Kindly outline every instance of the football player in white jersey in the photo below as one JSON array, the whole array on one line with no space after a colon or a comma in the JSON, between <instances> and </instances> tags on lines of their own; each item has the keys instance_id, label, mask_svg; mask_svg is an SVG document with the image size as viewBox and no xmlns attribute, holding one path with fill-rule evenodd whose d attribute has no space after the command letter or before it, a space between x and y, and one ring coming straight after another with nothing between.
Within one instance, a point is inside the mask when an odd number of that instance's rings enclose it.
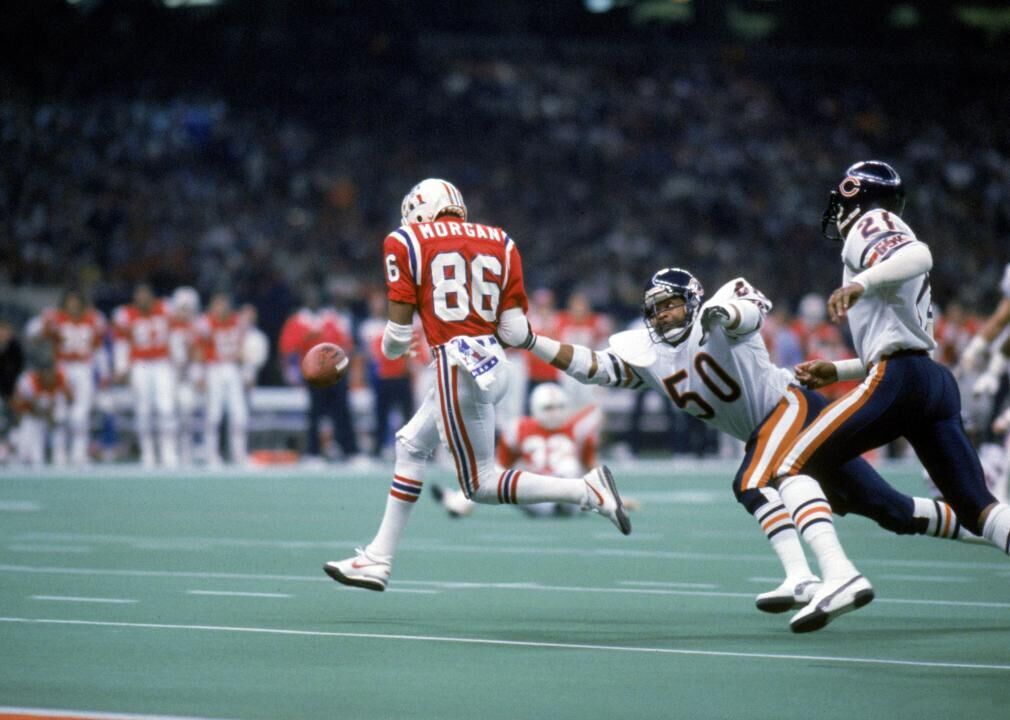
<instances>
[{"instance_id":1,"label":"football player in white jersey","mask_svg":"<svg viewBox=\"0 0 1010 720\"><path fill-rule=\"evenodd\" d=\"M833 322L847 318L859 358L840 362L812 361L797 366L797 378L809 388L823 387L839 379L864 379L860 385L831 404L791 443L775 473L783 485L818 464L843 462L901 437L907 439L932 479L966 528L1010 555L1010 506L998 502L986 487L981 465L962 425L960 396L952 373L929 356L934 347L929 272L934 262L930 250L900 217L904 209L904 186L896 171L884 162L866 161L851 165L831 197L822 220L822 230L829 239L842 240L843 284L829 296L828 309ZM844 558L835 559L842 572L848 572ZM814 607L807 615L812 620L823 612ZM834 591L844 595L850 590L841 584Z\"/></svg>"},{"instance_id":2,"label":"football player in white jersey","mask_svg":"<svg viewBox=\"0 0 1010 720\"><path fill-rule=\"evenodd\" d=\"M866 516L895 533L961 537L956 517L945 503L904 496L893 489L861 458L810 470L826 488L827 497L811 478L797 479L786 488L771 487L772 474L789 442L828 404L821 395L797 386L791 371L774 366L758 331L772 304L742 277L725 284L703 305L704 287L691 273L674 267L655 272L646 287L644 309L647 329L625 331L611 337L609 349L599 352L537 335L529 346L533 353L585 383L658 390L683 410L746 443L745 456L733 483L737 499L756 519L782 563L787 577L779 587L756 598L757 608L767 612L783 612L810 603L822 585L809 568L797 532L809 543L820 561L823 553L843 553L836 541L819 539L832 524L832 508L841 515L850 512ZM797 632L820 629L806 624L793 622L790 627Z\"/></svg>"}]
</instances>

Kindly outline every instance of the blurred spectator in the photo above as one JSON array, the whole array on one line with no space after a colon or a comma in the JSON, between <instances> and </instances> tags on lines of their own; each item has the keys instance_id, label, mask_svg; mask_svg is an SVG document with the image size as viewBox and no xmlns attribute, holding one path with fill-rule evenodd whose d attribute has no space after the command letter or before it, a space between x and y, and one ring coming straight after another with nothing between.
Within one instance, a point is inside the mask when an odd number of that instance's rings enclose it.
<instances>
[{"instance_id":1,"label":"blurred spectator","mask_svg":"<svg viewBox=\"0 0 1010 720\"><path fill-rule=\"evenodd\" d=\"M11 452L8 436L14 423L14 411L11 404L17 379L23 370L25 362L24 351L12 324L8 319L0 317L0 463L8 458Z\"/></svg>"}]
</instances>

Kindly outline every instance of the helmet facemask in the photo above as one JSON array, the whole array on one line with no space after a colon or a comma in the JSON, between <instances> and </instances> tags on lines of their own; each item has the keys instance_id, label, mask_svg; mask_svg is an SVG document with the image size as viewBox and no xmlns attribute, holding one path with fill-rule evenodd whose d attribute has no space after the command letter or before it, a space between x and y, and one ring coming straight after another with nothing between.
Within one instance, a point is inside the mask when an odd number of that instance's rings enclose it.
<instances>
[{"instance_id":1,"label":"helmet facemask","mask_svg":"<svg viewBox=\"0 0 1010 720\"><path fill-rule=\"evenodd\" d=\"M699 281L687 271L674 268L668 268L655 273L646 290L643 301L643 313L646 325L653 341L674 344L681 342L691 329L704 295L704 291ZM663 318L666 303L675 298L681 298L684 302L684 314L682 322L666 322Z\"/></svg>"},{"instance_id":2,"label":"helmet facemask","mask_svg":"<svg viewBox=\"0 0 1010 720\"><path fill-rule=\"evenodd\" d=\"M863 214L877 208L881 208L900 216L904 209L905 193L901 178L891 166L884 162L871 160L856 163L848 168L845 176L836 189L830 192L828 205L822 216L822 233L826 238L836 241L843 240L851 224Z\"/></svg>"}]
</instances>

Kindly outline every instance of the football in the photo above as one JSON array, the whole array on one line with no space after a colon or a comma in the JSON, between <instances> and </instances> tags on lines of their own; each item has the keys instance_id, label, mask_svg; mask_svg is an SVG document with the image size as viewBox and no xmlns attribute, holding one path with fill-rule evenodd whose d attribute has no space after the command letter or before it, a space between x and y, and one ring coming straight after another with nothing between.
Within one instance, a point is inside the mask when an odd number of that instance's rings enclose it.
<instances>
[{"instance_id":1,"label":"football","mask_svg":"<svg viewBox=\"0 0 1010 720\"><path fill-rule=\"evenodd\" d=\"M309 385L318 388L327 387L335 384L343 378L347 371L349 364L349 359L341 347L332 343L321 343L312 347L301 360L301 371L304 378Z\"/></svg>"}]
</instances>

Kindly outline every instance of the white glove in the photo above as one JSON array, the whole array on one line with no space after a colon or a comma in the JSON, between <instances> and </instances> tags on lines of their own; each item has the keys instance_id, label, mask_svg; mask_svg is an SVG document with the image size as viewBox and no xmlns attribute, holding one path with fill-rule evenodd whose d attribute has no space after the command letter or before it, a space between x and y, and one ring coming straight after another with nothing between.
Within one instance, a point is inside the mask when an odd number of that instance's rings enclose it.
<instances>
[{"instance_id":1,"label":"white glove","mask_svg":"<svg viewBox=\"0 0 1010 720\"><path fill-rule=\"evenodd\" d=\"M717 326L724 327L730 320L730 313L725 307L718 305L709 305L703 309L700 322L703 330L703 334L699 344L705 345L712 329Z\"/></svg>"},{"instance_id":2,"label":"white glove","mask_svg":"<svg viewBox=\"0 0 1010 720\"><path fill-rule=\"evenodd\" d=\"M988 372L985 372L978 377L972 387L972 393L976 396L991 396L995 395L999 387L999 376Z\"/></svg>"}]
</instances>

